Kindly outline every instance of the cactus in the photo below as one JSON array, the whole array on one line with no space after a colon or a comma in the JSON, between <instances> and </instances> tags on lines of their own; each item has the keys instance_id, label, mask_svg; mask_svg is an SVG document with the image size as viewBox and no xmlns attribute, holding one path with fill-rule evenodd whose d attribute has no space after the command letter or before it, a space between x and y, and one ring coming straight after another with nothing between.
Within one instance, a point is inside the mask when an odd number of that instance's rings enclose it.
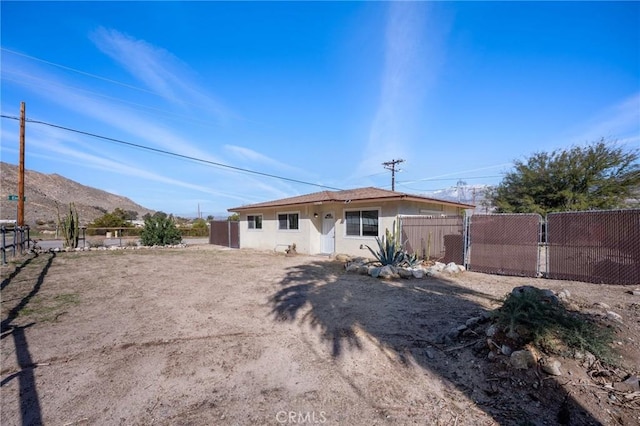
<instances>
[{"instance_id":1,"label":"cactus","mask_svg":"<svg viewBox=\"0 0 640 426\"><path fill-rule=\"evenodd\" d=\"M78 247L80 227L78 213L73 202L69 204L69 211L65 217L61 219L59 207L56 202L56 206L58 211L58 226L65 240L65 247L76 248Z\"/></svg>"}]
</instances>

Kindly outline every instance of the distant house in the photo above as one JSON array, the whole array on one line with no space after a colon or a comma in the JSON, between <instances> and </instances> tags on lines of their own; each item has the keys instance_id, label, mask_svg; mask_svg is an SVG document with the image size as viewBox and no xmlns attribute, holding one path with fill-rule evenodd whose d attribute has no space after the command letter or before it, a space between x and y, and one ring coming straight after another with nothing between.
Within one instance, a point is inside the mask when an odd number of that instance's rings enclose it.
<instances>
[{"instance_id":1,"label":"distant house","mask_svg":"<svg viewBox=\"0 0 640 426\"><path fill-rule=\"evenodd\" d=\"M400 215L462 215L465 209L474 209L473 205L440 200L371 187L339 191L324 191L288 198L227 209L240 215L240 247L272 250L283 249L294 243L298 253L311 254L324 254L341 253L355 255L369 255L368 251L363 251L362 246L375 244L375 237L384 235L386 229L393 229L393 225Z\"/></svg>"}]
</instances>

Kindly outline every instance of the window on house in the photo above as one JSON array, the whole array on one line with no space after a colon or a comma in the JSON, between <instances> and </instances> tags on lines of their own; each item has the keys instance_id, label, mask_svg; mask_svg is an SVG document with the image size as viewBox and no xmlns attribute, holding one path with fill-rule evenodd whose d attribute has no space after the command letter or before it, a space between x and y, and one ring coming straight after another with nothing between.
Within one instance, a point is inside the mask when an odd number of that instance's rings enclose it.
<instances>
[{"instance_id":1,"label":"window on house","mask_svg":"<svg viewBox=\"0 0 640 426\"><path fill-rule=\"evenodd\" d=\"M299 230L299 213L283 213L278 215L278 230Z\"/></svg>"},{"instance_id":2,"label":"window on house","mask_svg":"<svg viewBox=\"0 0 640 426\"><path fill-rule=\"evenodd\" d=\"M262 229L262 215L249 215L247 216L248 228L251 229Z\"/></svg>"},{"instance_id":3,"label":"window on house","mask_svg":"<svg viewBox=\"0 0 640 426\"><path fill-rule=\"evenodd\" d=\"M346 236L378 236L379 219L378 218L379 214L378 210L363 210L359 211L345 211L346 229Z\"/></svg>"}]
</instances>

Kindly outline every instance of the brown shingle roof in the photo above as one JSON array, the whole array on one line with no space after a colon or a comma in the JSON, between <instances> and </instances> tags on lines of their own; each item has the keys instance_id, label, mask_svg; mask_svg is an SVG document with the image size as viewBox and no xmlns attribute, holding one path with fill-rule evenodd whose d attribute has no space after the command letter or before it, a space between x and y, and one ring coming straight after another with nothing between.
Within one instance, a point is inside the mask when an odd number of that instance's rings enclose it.
<instances>
[{"instance_id":1,"label":"brown shingle roof","mask_svg":"<svg viewBox=\"0 0 640 426\"><path fill-rule=\"evenodd\" d=\"M237 207L228 209L228 211L233 212L261 208L277 207L291 205L310 204L320 202L336 202L359 201L372 200L381 201L402 200L437 203L452 206L466 208L473 208L476 206L409 194L372 187L366 187L356 189L337 191L324 191L276 200Z\"/></svg>"}]
</instances>

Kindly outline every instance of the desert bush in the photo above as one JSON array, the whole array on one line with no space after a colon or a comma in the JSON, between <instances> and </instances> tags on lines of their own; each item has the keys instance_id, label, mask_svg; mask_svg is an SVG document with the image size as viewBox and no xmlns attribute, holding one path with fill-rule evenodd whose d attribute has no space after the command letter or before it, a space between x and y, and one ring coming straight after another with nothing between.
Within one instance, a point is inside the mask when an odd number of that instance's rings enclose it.
<instances>
[{"instance_id":1,"label":"desert bush","mask_svg":"<svg viewBox=\"0 0 640 426\"><path fill-rule=\"evenodd\" d=\"M159 245L169 245L181 243L182 238L180 232L177 228L173 219L171 216L166 216L159 215L155 216L152 216L145 219L145 224L140 235L142 245L148 246Z\"/></svg>"},{"instance_id":2,"label":"desert bush","mask_svg":"<svg viewBox=\"0 0 640 426\"><path fill-rule=\"evenodd\" d=\"M523 344L531 342L539 348L548 352L562 354L568 349L591 352L602 361L613 364L614 360L612 346L615 335L613 330L581 314L567 311L559 302L551 300L542 290L532 287L521 293L511 293L505 299L502 307L494 313L498 325L504 329L507 335L519 336Z\"/></svg>"}]
</instances>

